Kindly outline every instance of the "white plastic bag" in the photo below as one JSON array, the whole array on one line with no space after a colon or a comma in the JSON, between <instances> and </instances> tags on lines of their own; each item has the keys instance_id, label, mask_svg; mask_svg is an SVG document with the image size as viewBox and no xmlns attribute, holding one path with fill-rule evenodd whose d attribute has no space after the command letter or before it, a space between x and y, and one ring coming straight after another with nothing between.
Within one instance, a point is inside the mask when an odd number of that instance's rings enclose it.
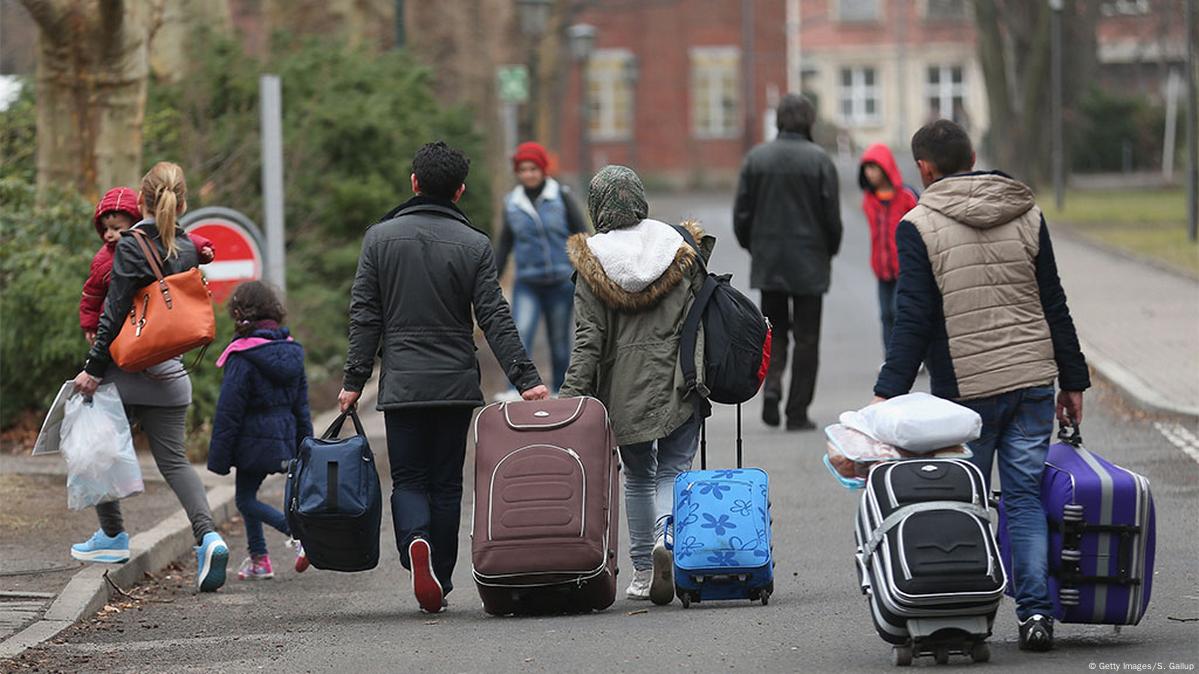
<instances>
[{"instance_id":1,"label":"white plastic bag","mask_svg":"<svg viewBox=\"0 0 1199 674\"><path fill-rule=\"evenodd\" d=\"M922 453L967 443L978 438L981 434L982 420L976 412L953 402L921 392L902 395L857 411L842 413L840 420L843 425L861 432L880 442L913 452Z\"/></svg>"},{"instance_id":2,"label":"white plastic bag","mask_svg":"<svg viewBox=\"0 0 1199 674\"><path fill-rule=\"evenodd\" d=\"M133 445L130 428L115 384L103 384L89 401L79 394L74 394L67 400L61 428L60 449L68 468L67 490L69 508L76 511L99 503L116 500L144 491L144 486L140 468Z\"/></svg>"}]
</instances>

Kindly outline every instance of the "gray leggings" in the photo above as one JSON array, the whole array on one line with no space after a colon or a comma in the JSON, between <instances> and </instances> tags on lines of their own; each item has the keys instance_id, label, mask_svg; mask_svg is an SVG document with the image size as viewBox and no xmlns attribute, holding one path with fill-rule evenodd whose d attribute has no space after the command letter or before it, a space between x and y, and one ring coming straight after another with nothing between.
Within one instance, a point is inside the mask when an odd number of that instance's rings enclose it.
<instances>
[{"instance_id":1,"label":"gray leggings","mask_svg":"<svg viewBox=\"0 0 1199 674\"><path fill-rule=\"evenodd\" d=\"M190 519L194 536L198 544L204 535L216 531L203 484L186 457L184 444L185 426L188 406L164 407L129 405L126 409L126 413L131 422L139 422L143 431L148 437L152 454L160 473L176 495ZM114 501L96 505L96 510L102 530L109 536L114 536L125 530L119 502Z\"/></svg>"}]
</instances>

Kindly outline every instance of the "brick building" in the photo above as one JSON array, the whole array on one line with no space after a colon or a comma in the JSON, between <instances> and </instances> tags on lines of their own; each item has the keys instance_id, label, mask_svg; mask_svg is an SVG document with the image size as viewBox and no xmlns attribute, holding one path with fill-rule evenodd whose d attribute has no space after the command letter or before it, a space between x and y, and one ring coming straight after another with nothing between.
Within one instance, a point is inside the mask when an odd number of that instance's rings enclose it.
<instances>
[{"instance_id":1,"label":"brick building","mask_svg":"<svg viewBox=\"0 0 1199 674\"><path fill-rule=\"evenodd\" d=\"M588 85L591 103L589 137L592 170L612 162L632 165L651 182L673 185L729 184L734 179L745 150L764 138L764 117L786 87L786 38L783 0L597 0L581 12L576 20L596 27L595 48L588 67ZM558 153L565 173L574 174L578 168L580 68L572 64L566 83Z\"/></svg>"},{"instance_id":2,"label":"brick building","mask_svg":"<svg viewBox=\"0 0 1199 674\"><path fill-rule=\"evenodd\" d=\"M974 17L968 0L802 0L799 25L800 63L803 90L816 96L822 118L833 122L843 129L842 139L858 149L876 141L905 147L914 129L933 119L948 118L963 124L977 141L989 126L986 90L978 58Z\"/></svg>"}]
</instances>

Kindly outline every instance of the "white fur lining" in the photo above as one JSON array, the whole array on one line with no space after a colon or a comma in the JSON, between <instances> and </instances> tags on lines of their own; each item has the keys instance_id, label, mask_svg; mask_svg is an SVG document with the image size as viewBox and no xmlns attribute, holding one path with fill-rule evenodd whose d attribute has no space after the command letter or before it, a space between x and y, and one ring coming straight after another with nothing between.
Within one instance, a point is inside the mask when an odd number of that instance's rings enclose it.
<instances>
[{"instance_id":1,"label":"white fur lining","mask_svg":"<svg viewBox=\"0 0 1199 674\"><path fill-rule=\"evenodd\" d=\"M675 260L679 247L685 244L683 237L670 225L656 220L646 219L632 227L619 229L595 235L587 239L587 244L608 277L627 292L634 293L642 291L661 276Z\"/></svg>"}]
</instances>

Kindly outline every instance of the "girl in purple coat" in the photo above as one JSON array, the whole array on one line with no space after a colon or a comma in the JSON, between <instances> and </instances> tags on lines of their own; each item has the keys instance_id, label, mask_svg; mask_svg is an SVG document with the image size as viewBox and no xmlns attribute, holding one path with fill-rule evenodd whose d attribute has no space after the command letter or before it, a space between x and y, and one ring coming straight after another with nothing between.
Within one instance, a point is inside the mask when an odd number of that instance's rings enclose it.
<instances>
[{"instance_id":1,"label":"girl in purple coat","mask_svg":"<svg viewBox=\"0 0 1199 674\"><path fill-rule=\"evenodd\" d=\"M302 345L290 338L288 329L281 325L285 317L283 306L272 290L262 282L253 281L239 285L226 305L236 324L236 336L217 361L217 366L225 369L214 422L208 457L208 470L224 475L237 468L235 501L245 525L250 556L242 563L238 573L239 580L270 579L273 574L263 530L263 522L290 536L286 516L277 509L258 500L257 493L268 474L285 471L286 463L293 458L301 440L313 433L309 406ZM288 542L297 549L296 572L302 572L309 566L299 542Z\"/></svg>"}]
</instances>

